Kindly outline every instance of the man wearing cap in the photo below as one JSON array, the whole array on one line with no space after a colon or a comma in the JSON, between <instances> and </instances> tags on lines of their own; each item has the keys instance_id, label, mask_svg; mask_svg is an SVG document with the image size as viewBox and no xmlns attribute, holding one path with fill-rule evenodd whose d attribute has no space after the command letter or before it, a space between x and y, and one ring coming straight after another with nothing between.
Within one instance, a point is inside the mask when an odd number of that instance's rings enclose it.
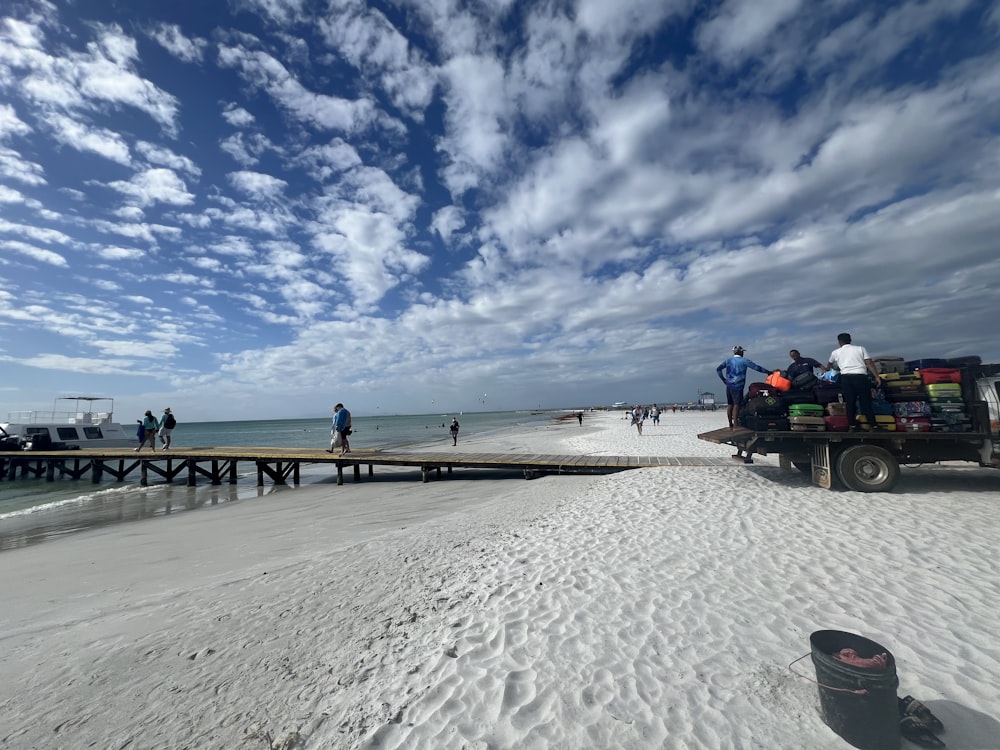
<instances>
[{"instance_id":1,"label":"man wearing cap","mask_svg":"<svg viewBox=\"0 0 1000 750\"><path fill-rule=\"evenodd\" d=\"M718 377L726 384L727 400L727 416L730 430L738 424L739 413L744 402L744 390L747 370L751 368L766 375L771 372L743 356L745 350L737 344L733 349L733 356L722 362L717 368Z\"/></svg>"},{"instance_id":2,"label":"man wearing cap","mask_svg":"<svg viewBox=\"0 0 1000 750\"><path fill-rule=\"evenodd\" d=\"M163 450L169 449L171 442L171 437L172 431L176 424L176 420L168 406L163 409L163 414L159 422L160 426L158 432L159 437L161 441Z\"/></svg>"}]
</instances>

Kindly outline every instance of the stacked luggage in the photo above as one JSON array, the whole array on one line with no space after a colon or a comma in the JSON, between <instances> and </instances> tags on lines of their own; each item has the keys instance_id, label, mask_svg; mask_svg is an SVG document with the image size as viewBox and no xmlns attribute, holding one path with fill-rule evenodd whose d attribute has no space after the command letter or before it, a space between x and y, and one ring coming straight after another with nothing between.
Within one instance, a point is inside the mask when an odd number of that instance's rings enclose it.
<instances>
[{"instance_id":1,"label":"stacked luggage","mask_svg":"<svg viewBox=\"0 0 1000 750\"><path fill-rule=\"evenodd\" d=\"M752 388L759 384L753 383L750 391L751 395L741 415L741 420L747 428L757 431L787 431L790 427L786 407L779 393L766 388Z\"/></svg>"},{"instance_id":2,"label":"stacked luggage","mask_svg":"<svg viewBox=\"0 0 1000 750\"><path fill-rule=\"evenodd\" d=\"M902 357L884 357L873 360L880 371L885 398L891 405L897 431L920 432L934 431L959 432L971 430L971 422L962 393L962 367L979 363L979 357L962 357L950 360L942 359L924 359L905 361L901 372L898 365Z\"/></svg>"},{"instance_id":3,"label":"stacked luggage","mask_svg":"<svg viewBox=\"0 0 1000 750\"><path fill-rule=\"evenodd\" d=\"M824 418L825 409L822 405L811 403L796 403L788 406L789 420L791 431L826 431L826 424Z\"/></svg>"},{"instance_id":4,"label":"stacked luggage","mask_svg":"<svg viewBox=\"0 0 1000 750\"><path fill-rule=\"evenodd\" d=\"M935 431L952 432L967 431L971 429L971 420L962 397L961 370L946 368L924 368L919 371L928 395L931 429Z\"/></svg>"},{"instance_id":5,"label":"stacked luggage","mask_svg":"<svg viewBox=\"0 0 1000 750\"><path fill-rule=\"evenodd\" d=\"M758 431L826 431L825 406L817 402L814 385L818 379L811 373L809 378L798 377L794 381L788 380L784 372L773 373L765 383L752 383L749 388L747 404L741 413L741 423L750 429ZM828 384L828 393L836 401L841 389L835 384Z\"/></svg>"},{"instance_id":6,"label":"stacked luggage","mask_svg":"<svg viewBox=\"0 0 1000 750\"><path fill-rule=\"evenodd\" d=\"M962 367L979 364L979 357L962 357L954 359L925 359L905 361L902 357L886 356L873 359L882 381L882 390L873 401L876 424L886 431L924 432L931 431L958 432L971 430L971 421L962 392ZM838 383L801 376L790 382L783 372L770 375L767 383L751 383L747 405L741 413L741 422L750 429L757 431L846 431L849 427L842 391ZM871 430L867 417L856 410L858 423L862 430Z\"/></svg>"}]
</instances>

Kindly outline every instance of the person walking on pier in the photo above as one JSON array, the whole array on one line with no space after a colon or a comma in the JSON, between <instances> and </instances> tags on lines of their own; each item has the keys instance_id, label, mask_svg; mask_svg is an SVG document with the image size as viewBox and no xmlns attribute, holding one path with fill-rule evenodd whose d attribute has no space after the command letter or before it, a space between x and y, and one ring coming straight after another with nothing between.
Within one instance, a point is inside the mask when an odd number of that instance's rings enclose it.
<instances>
[{"instance_id":1,"label":"person walking on pier","mask_svg":"<svg viewBox=\"0 0 1000 750\"><path fill-rule=\"evenodd\" d=\"M163 415L160 420L159 436L164 450L170 449L172 431L176 424L176 420L172 413L170 408L166 407L163 411Z\"/></svg>"},{"instance_id":2,"label":"person walking on pier","mask_svg":"<svg viewBox=\"0 0 1000 750\"><path fill-rule=\"evenodd\" d=\"M453 439L453 445L457 445L457 437L460 429L460 425L457 418L453 418L452 422L450 426L450 433Z\"/></svg>"},{"instance_id":3,"label":"person walking on pier","mask_svg":"<svg viewBox=\"0 0 1000 750\"><path fill-rule=\"evenodd\" d=\"M348 437L351 433L351 415L341 402L334 407L334 414L332 427L333 437L330 448L328 452L332 453L336 447L340 447L340 456L350 452L350 447Z\"/></svg>"},{"instance_id":4,"label":"person walking on pier","mask_svg":"<svg viewBox=\"0 0 1000 750\"><path fill-rule=\"evenodd\" d=\"M151 411L147 410L142 421L142 426L144 433L140 443L134 452L139 452L144 446L147 440L151 448L155 453L156 445L157 430L159 426L157 419L153 416Z\"/></svg>"}]
</instances>

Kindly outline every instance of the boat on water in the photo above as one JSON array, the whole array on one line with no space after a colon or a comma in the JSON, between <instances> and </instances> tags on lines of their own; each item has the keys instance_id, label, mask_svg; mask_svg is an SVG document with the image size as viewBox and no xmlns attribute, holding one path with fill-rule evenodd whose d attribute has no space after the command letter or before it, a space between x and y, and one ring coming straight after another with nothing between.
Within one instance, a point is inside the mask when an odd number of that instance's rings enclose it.
<instances>
[{"instance_id":1,"label":"boat on water","mask_svg":"<svg viewBox=\"0 0 1000 750\"><path fill-rule=\"evenodd\" d=\"M41 450L132 447L138 446L138 439L134 431L129 435L121 424L114 421L114 399L107 397L79 396L56 397L52 411L23 411L9 413L6 422L0 423L0 438L4 450Z\"/></svg>"}]
</instances>

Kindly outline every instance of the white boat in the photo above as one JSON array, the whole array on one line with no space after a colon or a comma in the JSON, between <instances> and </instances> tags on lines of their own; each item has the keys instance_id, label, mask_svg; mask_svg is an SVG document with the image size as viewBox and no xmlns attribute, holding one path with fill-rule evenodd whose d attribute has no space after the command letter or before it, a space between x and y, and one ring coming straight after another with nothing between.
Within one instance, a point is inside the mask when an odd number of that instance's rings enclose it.
<instances>
[{"instance_id":1,"label":"white boat","mask_svg":"<svg viewBox=\"0 0 1000 750\"><path fill-rule=\"evenodd\" d=\"M612 408L617 409L622 408L626 408L628 403L623 401L619 401L612 404Z\"/></svg>"},{"instance_id":2,"label":"white boat","mask_svg":"<svg viewBox=\"0 0 1000 750\"><path fill-rule=\"evenodd\" d=\"M52 411L25 411L8 413L8 422L0 423L0 437L9 448L16 441L21 448L38 450L53 449L75 449L133 447L138 446L138 438L133 429L129 435L121 424L114 421L113 411L114 401L109 397L70 396L56 398Z\"/></svg>"}]
</instances>

